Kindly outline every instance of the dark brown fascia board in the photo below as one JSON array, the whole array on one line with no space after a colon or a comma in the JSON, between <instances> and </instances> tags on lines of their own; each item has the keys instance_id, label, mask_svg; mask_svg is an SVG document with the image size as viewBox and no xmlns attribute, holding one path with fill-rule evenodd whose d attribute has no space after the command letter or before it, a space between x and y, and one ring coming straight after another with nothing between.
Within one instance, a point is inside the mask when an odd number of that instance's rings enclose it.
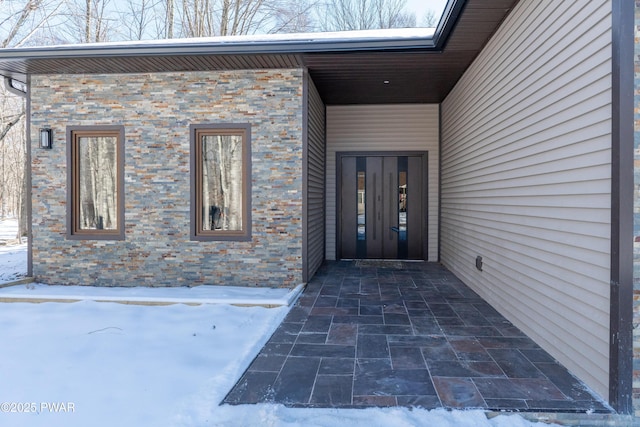
<instances>
[{"instance_id":1,"label":"dark brown fascia board","mask_svg":"<svg viewBox=\"0 0 640 427\"><path fill-rule=\"evenodd\" d=\"M455 0L451 1L448 1L437 27L434 36L434 50L439 51L443 50L450 35L454 28L461 13L466 5L466 0Z\"/></svg>"},{"instance_id":2,"label":"dark brown fascia board","mask_svg":"<svg viewBox=\"0 0 640 427\"><path fill-rule=\"evenodd\" d=\"M374 51L387 52L426 51L439 52L443 47L465 5L466 0L449 0L442 17L433 36L429 38L391 38L382 40L367 38L350 38L329 40L317 39L311 36L307 39L266 41L221 42L199 41L175 43L167 42L124 42L120 44L97 44L71 45L0 49L0 61L10 61L23 62L44 59L66 59L112 57L224 55L294 54L323 53L370 52ZM16 73L0 69L0 74L26 83L26 73Z\"/></svg>"},{"instance_id":3,"label":"dark brown fascia board","mask_svg":"<svg viewBox=\"0 0 640 427\"><path fill-rule=\"evenodd\" d=\"M611 240L610 321L609 400L612 407L620 414L633 414L633 373L634 369L633 348L633 295L634 291L633 250L634 148L634 75L634 2L626 0L613 0L612 5L612 152Z\"/></svg>"}]
</instances>

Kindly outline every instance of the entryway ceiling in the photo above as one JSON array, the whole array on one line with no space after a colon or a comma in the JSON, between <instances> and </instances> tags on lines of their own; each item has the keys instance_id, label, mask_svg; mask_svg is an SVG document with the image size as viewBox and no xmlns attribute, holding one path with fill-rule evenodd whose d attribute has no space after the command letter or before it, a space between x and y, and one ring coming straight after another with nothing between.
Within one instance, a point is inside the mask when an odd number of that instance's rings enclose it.
<instances>
[{"instance_id":1,"label":"entryway ceiling","mask_svg":"<svg viewBox=\"0 0 640 427\"><path fill-rule=\"evenodd\" d=\"M358 104L415 103L441 103L514 6L519 0L467 0L465 5L442 51L373 52L340 54L331 53L325 54L318 53L306 54L304 60L325 103L329 105Z\"/></svg>"}]
</instances>

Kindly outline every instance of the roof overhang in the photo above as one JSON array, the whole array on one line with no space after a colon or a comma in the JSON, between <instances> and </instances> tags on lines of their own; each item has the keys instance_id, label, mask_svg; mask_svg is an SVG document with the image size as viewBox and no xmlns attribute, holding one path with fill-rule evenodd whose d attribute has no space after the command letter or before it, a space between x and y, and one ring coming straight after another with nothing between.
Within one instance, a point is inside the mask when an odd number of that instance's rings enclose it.
<instances>
[{"instance_id":1,"label":"roof overhang","mask_svg":"<svg viewBox=\"0 0 640 427\"><path fill-rule=\"evenodd\" d=\"M434 29L420 29L380 30L376 31L233 37L71 45L48 47L32 47L0 50L0 75L26 83L28 75L51 74L87 74L286 68L307 68L326 104L395 103L441 102L518 0L449 0L439 26Z\"/></svg>"}]
</instances>

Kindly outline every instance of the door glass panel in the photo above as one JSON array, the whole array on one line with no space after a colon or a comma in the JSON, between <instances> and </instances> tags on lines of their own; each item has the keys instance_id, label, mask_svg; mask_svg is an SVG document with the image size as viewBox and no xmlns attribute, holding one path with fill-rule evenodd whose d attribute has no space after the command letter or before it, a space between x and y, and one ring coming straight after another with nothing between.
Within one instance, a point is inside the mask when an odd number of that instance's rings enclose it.
<instances>
[{"instance_id":1,"label":"door glass panel","mask_svg":"<svg viewBox=\"0 0 640 427\"><path fill-rule=\"evenodd\" d=\"M364 241L366 237L366 229L365 220L366 216L365 195L365 180L366 176L364 171L359 171L357 174L357 240Z\"/></svg>"},{"instance_id":2,"label":"door glass panel","mask_svg":"<svg viewBox=\"0 0 640 427\"><path fill-rule=\"evenodd\" d=\"M407 193L407 171L400 171L398 175L398 194L399 206L398 213L399 235L398 237L400 241L407 241L407 210L408 206Z\"/></svg>"}]
</instances>

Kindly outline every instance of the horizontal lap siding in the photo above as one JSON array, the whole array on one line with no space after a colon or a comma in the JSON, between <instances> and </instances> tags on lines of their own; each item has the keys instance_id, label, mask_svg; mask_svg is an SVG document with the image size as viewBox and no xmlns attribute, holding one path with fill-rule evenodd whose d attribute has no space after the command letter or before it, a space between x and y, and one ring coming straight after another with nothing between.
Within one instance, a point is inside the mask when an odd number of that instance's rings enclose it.
<instances>
[{"instance_id":1,"label":"horizontal lap siding","mask_svg":"<svg viewBox=\"0 0 640 427\"><path fill-rule=\"evenodd\" d=\"M530 1L522 0L511 14L442 105L442 164L441 259L443 263L566 366L606 399L608 392L611 165L611 2L586 0L567 2L558 0ZM475 259L480 254L484 260L483 272L475 269Z\"/></svg>"},{"instance_id":2,"label":"horizontal lap siding","mask_svg":"<svg viewBox=\"0 0 640 427\"><path fill-rule=\"evenodd\" d=\"M307 90L307 106L308 110L307 121L307 152L306 203L307 224L306 235L306 257L304 261L307 267L305 280L309 280L315 273L324 260L325 254L325 190L325 107L319 94L311 78L307 76L308 81Z\"/></svg>"},{"instance_id":3,"label":"horizontal lap siding","mask_svg":"<svg viewBox=\"0 0 640 427\"><path fill-rule=\"evenodd\" d=\"M327 259L336 259L336 153L348 151L428 151L428 199L427 203L428 227L428 261L438 261L438 187L439 129L439 106L435 104L411 104L404 105L327 106L327 190L326 255Z\"/></svg>"}]
</instances>

